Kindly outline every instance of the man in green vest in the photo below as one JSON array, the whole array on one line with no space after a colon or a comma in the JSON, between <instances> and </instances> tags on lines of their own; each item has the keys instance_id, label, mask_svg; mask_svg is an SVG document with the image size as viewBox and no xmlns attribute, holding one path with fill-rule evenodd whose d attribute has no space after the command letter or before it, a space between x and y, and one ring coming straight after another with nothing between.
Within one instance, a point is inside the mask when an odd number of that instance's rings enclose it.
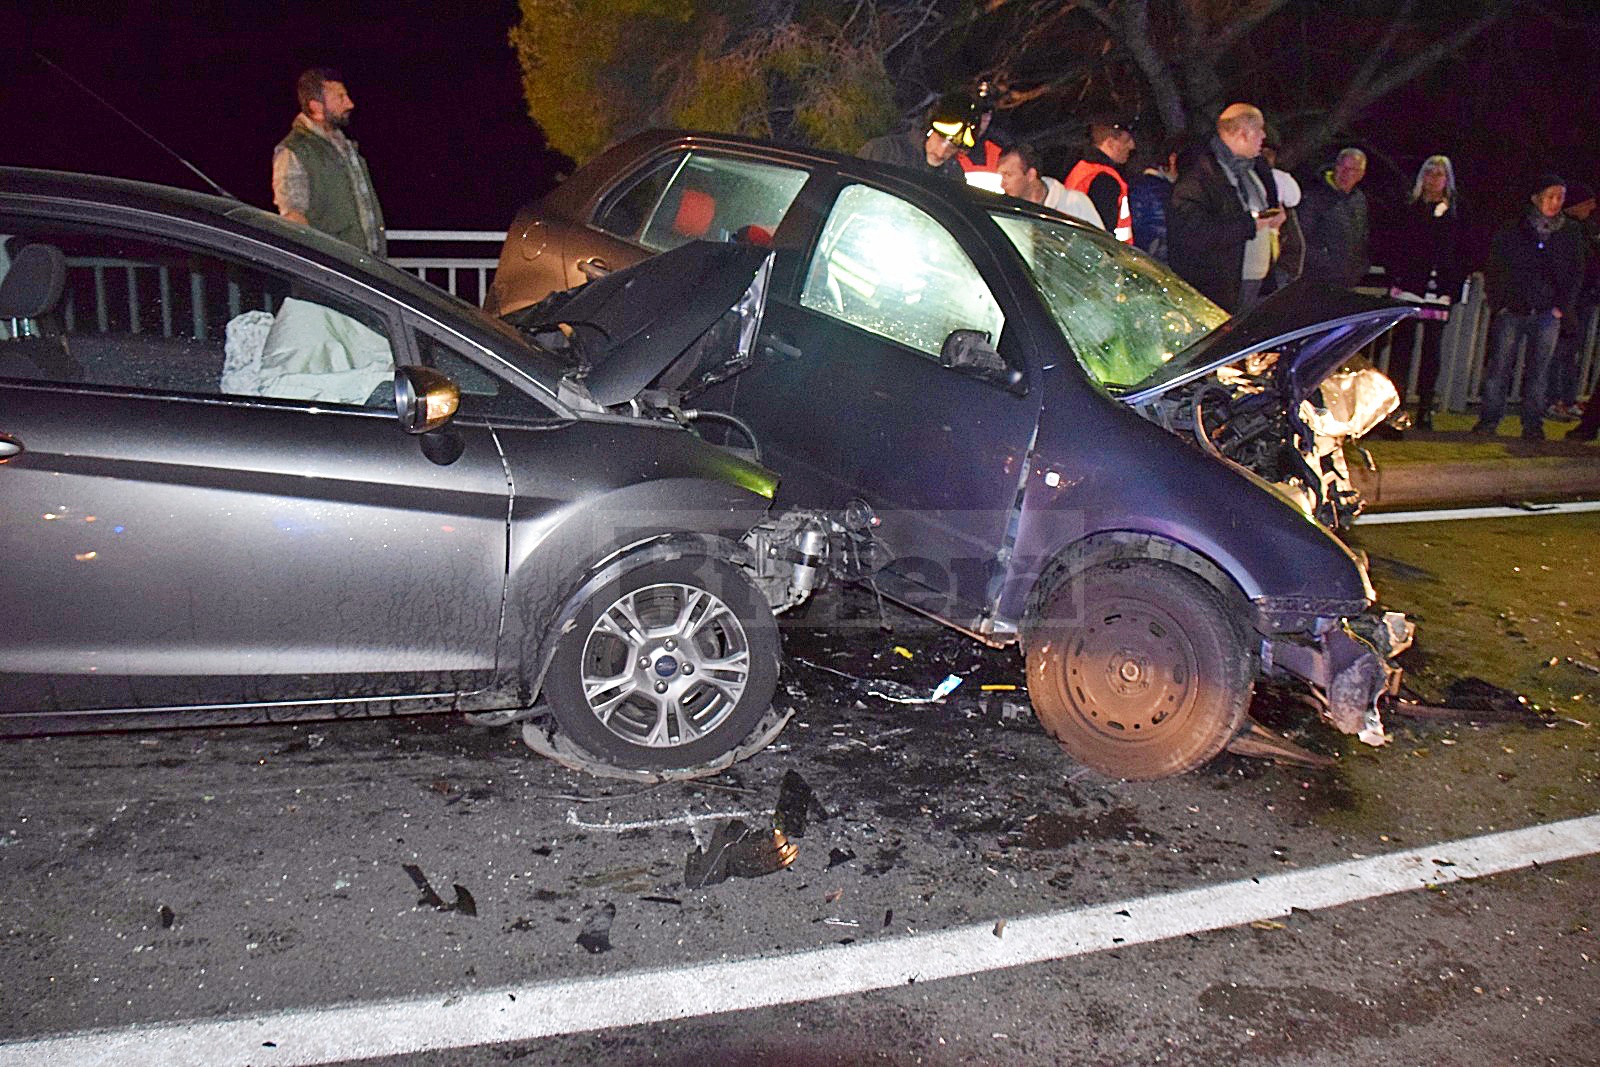
<instances>
[{"instance_id":1,"label":"man in green vest","mask_svg":"<svg viewBox=\"0 0 1600 1067\"><path fill-rule=\"evenodd\" d=\"M316 67L301 74L296 85L300 108L289 133L274 149L272 179L274 199L280 215L296 223L310 226L378 257L387 253L383 218L366 165L355 144L345 133L354 105L338 72Z\"/></svg>"}]
</instances>

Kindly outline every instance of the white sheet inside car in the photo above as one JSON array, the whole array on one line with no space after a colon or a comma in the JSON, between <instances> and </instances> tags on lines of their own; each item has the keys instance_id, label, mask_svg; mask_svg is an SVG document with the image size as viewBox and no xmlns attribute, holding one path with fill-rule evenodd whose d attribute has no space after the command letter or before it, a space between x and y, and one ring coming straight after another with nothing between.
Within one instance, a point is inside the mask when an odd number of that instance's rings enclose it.
<instances>
[{"instance_id":1,"label":"white sheet inside car","mask_svg":"<svg viewBox=\"0 0 1600 1067\"><path fill-rule=\"evenodd\" d=\"M311 301L286 297L263 336L264 312L249 312L228 323L225 366L221 381L224 392L350 404L363 404L379 385L393 379L394 365L392 350L386 338L346 315Z\"/></svg>"}]
</instances>

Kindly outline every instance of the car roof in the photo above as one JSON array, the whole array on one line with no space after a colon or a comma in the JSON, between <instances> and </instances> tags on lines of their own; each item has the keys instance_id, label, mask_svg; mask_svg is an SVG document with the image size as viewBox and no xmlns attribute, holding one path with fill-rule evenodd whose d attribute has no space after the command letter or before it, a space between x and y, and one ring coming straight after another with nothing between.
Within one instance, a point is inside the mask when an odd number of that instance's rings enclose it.
<instances>
[{"instance_id":1,"label":"car roof","mask_svg":"<svg viewBox=\"0 0 1600 1067\"><path fill-rule=\"evenodd\" d=\"M18 202L48 207L51 202L105 207L131 214L146 213L187 222L262 242L349 277L488 348L503 352L509 341L528 357L516 359L516 366L554 394L561 367L521 341L514 333L472 306L377 257L317 231L291 223L242 201L168 186L105 176L0 166L0 205Z\"/></svg>"}]
</instances>

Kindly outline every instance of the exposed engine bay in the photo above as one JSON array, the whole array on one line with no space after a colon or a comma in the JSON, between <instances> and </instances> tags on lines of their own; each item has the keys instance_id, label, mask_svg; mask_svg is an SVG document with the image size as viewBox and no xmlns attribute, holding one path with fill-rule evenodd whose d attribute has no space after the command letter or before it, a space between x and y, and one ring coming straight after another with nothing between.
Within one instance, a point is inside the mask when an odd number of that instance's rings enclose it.
<instances>
[{"instance_id":1,"label":"exposed engine bay","mask_svg":"<svg viewBox=\"0 0 1600 1067\"><path fill-rule=\"evenodd\" d=\"M1225 368L1186 387L1156 397L1139 407L1142 414L1173 432L1192 439L1210 455L1243 467L1277 487L1308 515L1334 530L1347 529L1362 509L1364 503L1351 481L1343 445L1367 434L1399 407L1400 399L1392 381L1363 357L1356 357L1326 379L1298 406L1286 401L1277 369L1278 352L1252 354L1239 366Z\"/></svg>"}]
</instances>

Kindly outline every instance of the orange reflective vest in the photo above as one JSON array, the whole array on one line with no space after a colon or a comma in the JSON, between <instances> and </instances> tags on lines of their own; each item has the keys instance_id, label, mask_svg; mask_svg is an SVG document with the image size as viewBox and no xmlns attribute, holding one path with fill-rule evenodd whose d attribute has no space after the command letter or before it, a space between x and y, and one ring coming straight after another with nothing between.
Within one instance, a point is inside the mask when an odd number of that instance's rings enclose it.
<instances>
[{"instance_id":1,"label":"orange reflective vest","mask_svg":"<svg viewBox=\"0 0 1600 1067\"><path fill-rule=\"evenodd\" d=\"M984 139L979 147L983 157L981 162L973 161L969 150L962 150L956 157L963 171L968 184L999 193L1003 191L1000 184L998 173L998 165L1003 152L999 145L991 139Z\"/></svg>"},{"instance_id":2,"label":"orange reflective vest","mask_svg":"<svg viewBox=\"0 0 1600 1067\"><path fill-rule=\"evenodd\" d=\"M1069 172L1063 182L1065 187L1088 194L1089 187L1098 175L1105 174L1115 179L1119 188L1119 203L1118 218L1112 232L1117 239L1129 244L1133 243L1133 231L1127 183L1114 166L1080 159Z\"/></svg>"}]
</instances>

